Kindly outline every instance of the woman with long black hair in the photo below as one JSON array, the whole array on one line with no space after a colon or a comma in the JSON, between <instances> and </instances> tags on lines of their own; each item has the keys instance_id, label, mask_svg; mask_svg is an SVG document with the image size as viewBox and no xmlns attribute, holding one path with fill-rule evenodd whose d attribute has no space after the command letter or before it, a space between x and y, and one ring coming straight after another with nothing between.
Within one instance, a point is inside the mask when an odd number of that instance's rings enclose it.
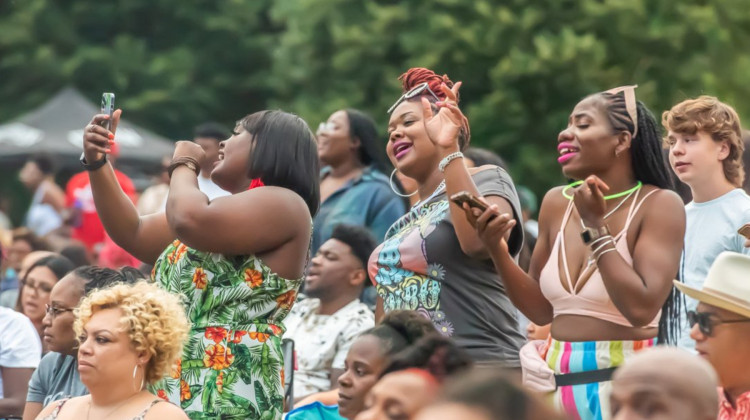
<instances>
[{"instance_id":1,"label":"woman with long black hair","mask_svg":"<svg viewBox=\"0 0 750 420\"><path fill-rule=\"evenodd\" d=\"M612 371L634 352L667 338L674 329L675 309L671 298L673 278L677 275L685 227L685 215L680 198L672 191L668 167L663 159L657 122L645 106L635 99L634 85L590 95L577 104L569 118L567 127L558 136L559 163L565 176L578 181L566 187L559 187L549 191L542 202L539 220L539 236L528 274L521 270L508 252L504 235L518 223L494 205L484 212L464 206L468 218L488 248L513 303L537 326L552 323L550 339L542 344L533 342L522 350L521 359L526 383L539 389L554 390L557 405L573 418L588 419L608 418L607 402Z\"/></svg>"},{"instance_id":2,"label":"woman with long black hair","mask_svg":"<svg viewBox=\"0 0 750 420\"><path fill-rule=\"evenodd\" d=\"M375 123L370 116L358 110L353 109L337 110L319 127L317 135L319 159L324 166L321 173L321 206L314 222L312 253L315 254L320 246L329 239L335 226L342 224L360 225L366 227L378 241L382 240L387 230L395 220L402 216L406 210L404 200L398 196L399 191L389 186L389 178L385 175L388 166L382 152L382 143L379 139Z\"/></svg>"}]
</instances>

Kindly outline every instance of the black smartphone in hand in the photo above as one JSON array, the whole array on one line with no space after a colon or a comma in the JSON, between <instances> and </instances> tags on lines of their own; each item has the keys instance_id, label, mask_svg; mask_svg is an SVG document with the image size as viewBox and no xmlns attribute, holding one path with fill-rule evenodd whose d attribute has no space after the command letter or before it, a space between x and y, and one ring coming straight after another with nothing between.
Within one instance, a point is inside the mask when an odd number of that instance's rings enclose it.
<instances>
[{"instance_id":1,"label":"black smartphone in hand","mask_svg":"<svg viewBox=\"0 0 750 420\"><path fill-rule=\"evenodd\" d=\"M480 211L484 211L488 208L487 205L472 194L466 191L462 191L451 196L450 199L456 204L460 207L462 207L464 203L468 203L470 207L479 209Z\"/></svg>"}]
</instances>

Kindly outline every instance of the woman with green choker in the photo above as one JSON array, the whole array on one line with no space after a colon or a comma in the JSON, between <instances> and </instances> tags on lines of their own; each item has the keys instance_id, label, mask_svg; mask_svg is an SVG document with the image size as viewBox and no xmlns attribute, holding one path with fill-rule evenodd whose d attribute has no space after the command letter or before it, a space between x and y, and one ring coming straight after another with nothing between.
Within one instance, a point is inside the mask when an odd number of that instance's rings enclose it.
<instances>
[{"instance_id":1,"label":"woman with green choker","mask_svg":"<svg viewBox=\"0 0 750 420\"><path fill-rule=\"evenodd\" d=\"M494 205L484 212L464 206L468 218L490 251L494 263L504 282L511 301L536 325L552 324L549 340L528 343L521 352L525 384L538 390L553 392L556 405L574 419L606 419L611 417L608 405L610 378L613 370L632 354L672 335L676 313L672 291L672 280L677 275L685 227L685 216L681 200L671 189L669 169L662 157L658 124L646 107L635 99L635 85L590 95L577 104L569 118L567 128L559 134L557 146L564 176L578 181L566 187L558 187L547 193L540 207L539 236L528 274L521 270L509 254L504 235L515 223L509 214L501 214Z\"/></svg>"}]
</instances>

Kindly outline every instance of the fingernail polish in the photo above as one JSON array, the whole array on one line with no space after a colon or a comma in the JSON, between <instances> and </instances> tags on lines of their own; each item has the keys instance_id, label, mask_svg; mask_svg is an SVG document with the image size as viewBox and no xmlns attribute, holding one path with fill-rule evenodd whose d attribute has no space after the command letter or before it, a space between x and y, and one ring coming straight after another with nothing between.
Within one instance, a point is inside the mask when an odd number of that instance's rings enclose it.
<instances>
[{"instance_id":1,"label":"fingernail polish","mask_svg":"<svg viewBox=\"0 0 750 420\"><path fill-rule=\"evenodd\" d=\"M113 133L109 133L108 136L109 139L114 139L114 135Z\"/></svg>"},{"instance_id":2,"label":"fingernail polish","mask_svg":"<svg viewBox=\"0 0 750 420\"><path fill-rule=\"evenodd\" d=\"M115 144L115 141L114 140L110 140L109 143L111 145Z\"/></svg>"},{"instance_id":3,"label":"fingernail polish","mask_svg":"<svg viewBox=\"0 0 750 420\"><path fill-rule=\"evenodd\" d=\"M105 153L111 153L111 149L105 149Z\"/></svg>"}]
</instances>

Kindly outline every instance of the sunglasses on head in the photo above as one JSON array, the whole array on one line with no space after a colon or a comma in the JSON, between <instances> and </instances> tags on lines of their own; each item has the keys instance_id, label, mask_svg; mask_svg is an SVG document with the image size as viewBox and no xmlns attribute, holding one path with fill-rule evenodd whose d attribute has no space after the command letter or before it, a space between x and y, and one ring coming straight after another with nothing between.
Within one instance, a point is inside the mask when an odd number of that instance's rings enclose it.
<instances>
[{"instance_id":1,"label":"sunglasses on head","mask_svg":"<svg viewBox=\"0 0 750 420\"><path fill-rule=\"evenodd\" d=\"M623 86L611 89L605 92L614 95L623 92L625 101L626 109L631 120L633 124L633 129L632 138L636 138L638 131L637 104L635 94L635 89L639 85L631 85L627 86Z\"/></svg>"},{"instance_id":2,"label":"sunglasses on head","mask_svg":"<svg viewBox=\"0 0 750 420\"><path fill-rule=\"evenodd\" d=\"M435 100L440 101L440 99L430 88L428 83L424 82L416 86L404 94L388 109L387 113L391 114L396 107L406 100L411 99L426 92L430 94Z\"/></svg>"},{"instance_id":3,"label":"sunglasses on head","mask_svg":"<svg viewBox=\"0 0 750 420\"><path fill-rule=\"evenodd\" d=\"M750 318L730 320L723 320L716 315L708 312L687 311L687 319L691 328L697 324L701 333L709 338L712 334L714 327L720 324L729 323L739 323L750 322Z\"/></svg>"}]
</instances>

